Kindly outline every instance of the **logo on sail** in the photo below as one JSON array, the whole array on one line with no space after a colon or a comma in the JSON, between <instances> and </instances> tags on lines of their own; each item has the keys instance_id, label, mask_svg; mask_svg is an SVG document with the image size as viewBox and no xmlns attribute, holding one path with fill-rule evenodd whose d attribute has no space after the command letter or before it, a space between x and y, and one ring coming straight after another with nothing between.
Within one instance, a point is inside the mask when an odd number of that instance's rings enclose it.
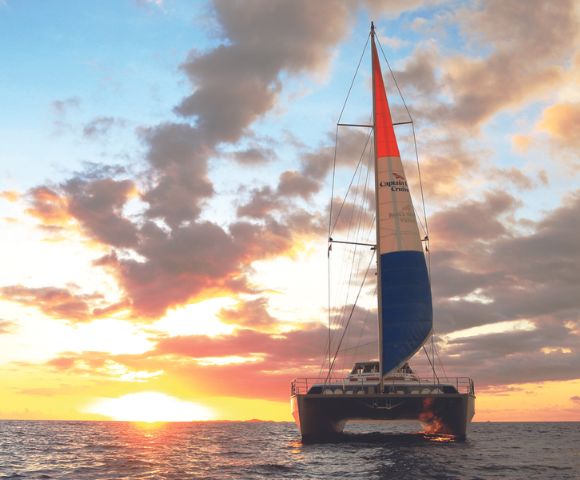
<instances>
[{"instance_id":1,"label":"logo on sail","mask_svg":"<svg viewBox=\"0 0 580 480\"><path fill-rule=\"evenodd\" d=\"M383 180L379 182L379 187L389 187L391 191L395 192L400 191L405 192L409 192L408 184L404 176L400 174L395 172L391 172L392 180Z\"/></svg>"}]
</instances>

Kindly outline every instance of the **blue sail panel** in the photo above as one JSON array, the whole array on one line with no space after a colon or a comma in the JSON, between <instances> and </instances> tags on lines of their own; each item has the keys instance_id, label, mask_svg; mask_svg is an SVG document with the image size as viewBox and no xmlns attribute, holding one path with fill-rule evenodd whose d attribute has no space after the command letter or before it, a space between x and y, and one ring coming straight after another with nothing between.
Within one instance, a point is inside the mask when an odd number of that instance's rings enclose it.
<instances>
[{"instance_id":1,"label":"blue sail panel","mask_svg":"<svg viewBox=\"0 0 580 480\"><path fill-rule=\"evenodd\" d=\"M420 251L396 251L380 255L381 273L380 285L381 291L382 319L382 370L385 374L398 367L411 357L423 344L432 330L432 301L430 285L424 253Z\"/></svg>"}]
</instances>

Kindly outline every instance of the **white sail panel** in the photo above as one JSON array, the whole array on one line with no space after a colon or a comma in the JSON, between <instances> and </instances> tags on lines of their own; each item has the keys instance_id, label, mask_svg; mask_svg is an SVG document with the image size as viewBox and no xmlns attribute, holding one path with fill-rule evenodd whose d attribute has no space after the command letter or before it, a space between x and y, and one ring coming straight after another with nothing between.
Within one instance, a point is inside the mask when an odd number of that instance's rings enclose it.
<instances>
[{"instance_id":1,"label":"white sail panel","mask_svg":"<svg viewBox=\"0 0 580 480\"><path fill-rule=\"evenodd\" d=\"M379 220L379 254L400 251L423 251L416 216L400 156L389 156L377 159L378 191L378 198L377 213Z\"/></svg>"}]
</instances>

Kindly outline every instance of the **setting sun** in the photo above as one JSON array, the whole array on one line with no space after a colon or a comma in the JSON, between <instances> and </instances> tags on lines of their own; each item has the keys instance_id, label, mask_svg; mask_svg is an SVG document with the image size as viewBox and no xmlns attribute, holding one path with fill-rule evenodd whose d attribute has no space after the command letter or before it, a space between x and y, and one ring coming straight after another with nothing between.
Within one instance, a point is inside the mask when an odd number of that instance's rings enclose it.
<instances>
[{"instance_id":1,"label":"setting sun","mask_svg":"<svg viewBox=\"0 0 580 480\"><path fill-rule=\"evenodd\" d=\"M212 420L215 416L211 409L192 402L181 400L163 393L155 392L142 392L129 394L116 398L98 399L85 410L89 413L94 413L108 417L114 420L140 422L180 422Z\"/></svg>"}]
</instances>

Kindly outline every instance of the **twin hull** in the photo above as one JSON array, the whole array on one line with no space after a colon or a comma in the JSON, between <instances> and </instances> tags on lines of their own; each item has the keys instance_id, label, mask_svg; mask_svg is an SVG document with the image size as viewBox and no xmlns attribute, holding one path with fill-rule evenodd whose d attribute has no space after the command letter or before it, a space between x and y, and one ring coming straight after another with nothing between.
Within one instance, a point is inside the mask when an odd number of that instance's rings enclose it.
<instances>
[{"instance_id":1,"label":"twin hull","mask_svg":"<svg viewBox=\"0 0 580 480\"><path fill-rule=\"evenodd\" d=\"M347 421L352 420L417 420L421 422L426 433L433 434L451 435L459 439L465 439L468 426L474 415L474 406L475 396L471 393L454 393L452 394L367 394L363 395L341 394L294 394L291 398L292 413L304 440L318 440L332 437L341 433Z\"/></svg>"}]
</instances>

